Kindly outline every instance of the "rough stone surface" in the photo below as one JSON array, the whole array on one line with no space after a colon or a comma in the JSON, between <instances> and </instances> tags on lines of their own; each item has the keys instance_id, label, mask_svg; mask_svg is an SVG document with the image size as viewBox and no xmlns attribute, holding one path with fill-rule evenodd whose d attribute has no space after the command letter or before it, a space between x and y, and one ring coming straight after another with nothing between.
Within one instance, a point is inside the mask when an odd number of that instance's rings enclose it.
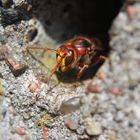
<instances>
[{"instance_id":1,"label":"rough stone surface","mask_svg":"<svg viewBox=\"0 0 140 140\"><path fill-rule=\"evenodd\" d=\"M0 0L0 51L5 49L5 45L11 57L19 64L26 64L29 68L17 77L14 76L6 63L5 59L6 55L0 52L4 57L0 61L0 140L7 140L11 139L16 140L39 140L43 139L54 140L77 140L81 139L102 140L139 140L140 136L140 83L140 28L140 4L138 0L130 0L126 2L113 23L109 31L110 37L110 45L112 49L108 58L93 78L78 82L67 83L59 82L54 74L48 84L46 84L45 79L36 78L40 75L47 77L55 63L55 55L49 52L37 51L26 51L26 47L36 44L45 47L50 47L54 48L60 44L54 38L59 36L61 32L54 32L56 31L68 31L58 21L62 15L59 9L58 1L53 0L53 7L50 7L52 0L48 1L48 5L44 7L47 13L45 19L42 10L37 4L44 4L39 1L35 4L32 5L33 0ZM61 0L62 5L59 8L66 12L63 16L63 22L69 17L68 11L71 10L71 4L69 4L65 7L63 0ZM40 85L33 93L29 89L29 85L34 82ZM87 95L86 88L93 85L89 83L96 83L95 88L89 88ZM47 24L47 26L53 25L47 33L46 27L42 24ZM49 36L48 32L52 32L56 35L54 36ZM52 21L50 19L55 16L59 17L56 21L55 17ZM51 8L54 12L49 15ZM69 35L66 38L72 33L70 32L65 32ZM101 94L93 94L98 91ZM76 21L77 17L72 20ZM76 15L80 15L79 11ZM35 12L40 11L40 14ZM85 119L90 118L89 121ZM76 32L75 27L73 30ZM67 112L66 114L61 111ZM62 37L66 34L62 34Z\"/></svg>"}]
</instances>

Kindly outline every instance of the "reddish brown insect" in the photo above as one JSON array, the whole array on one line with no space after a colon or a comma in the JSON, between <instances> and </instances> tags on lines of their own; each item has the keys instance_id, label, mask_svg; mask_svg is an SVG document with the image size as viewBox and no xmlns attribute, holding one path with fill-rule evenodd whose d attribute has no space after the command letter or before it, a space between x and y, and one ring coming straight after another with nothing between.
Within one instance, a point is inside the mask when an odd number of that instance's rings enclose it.
<instances>
[{"instance_id":1,"label":"reddish brown insect","mask_svg":"<svg viewBox=\"0 0 140 140\"><path fill-rule=\"evenodd\" d=\"M80 78L83 74L85 70L91 66L96 64L102 61L104 61L106 57L105 56L104 51L100 42L96 39L91 39L81 36L80 37L76 37L67 41L55 50L54 49L35 47L28 47L28 49L41 49L47 51L54 51L56 54L56 59L57 63L55 67L53 68L49 77L50 80L50 77L57 71L59 71L63 73L69 71L73 69L77 69L77 79L81 79Z\"/></svg>"}]
</instances>

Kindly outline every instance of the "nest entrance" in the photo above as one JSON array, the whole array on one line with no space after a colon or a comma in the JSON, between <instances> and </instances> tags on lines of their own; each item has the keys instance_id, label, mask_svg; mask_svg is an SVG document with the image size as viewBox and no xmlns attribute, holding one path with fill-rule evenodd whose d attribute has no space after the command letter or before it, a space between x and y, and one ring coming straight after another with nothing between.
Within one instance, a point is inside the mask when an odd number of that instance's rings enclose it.
<instances>
[{"instance_id":1,"label":"nest entrance","mask_svg":"<svg viewBox=\"0 0 140 140\"><path fill-rule=\"evenodd\" d=\"M34 8L34 14L37 19L41 22L45 30L47 35L57 42L62 43L66 40L75 36L84 36L92 38L95 37L99 39L100 39L104 46L105 49L106 47L109 51L108 42L109 42L108 31L111 25L113 20L118 13L122 5L122 0L113 1L111 0L81 0L41 0L43 1L34 0L33 6ZM92 74L97 72L95 71L97 71L99 67L92 69ZM91 77L90 73L88 70L88 77Z\"/></svg>"},{"instance_id":2,"label":"nest entrance","mask_svg":"<svg viewBox=\"0 0 140 140\"><path fill-rule=\"evenodd\" d=\"M105 41L107 37L107 33L109 28L112 23L112 21L117 14L120 9L122 5L122 1L120 0L115 1L109 0L80 0L41 0L43 1L34 0L34 6L35 11L34 13L37 18L41 21L43 25L46 30L46 32L50 37L59 42L62 42L74 36L83 35L81 36L95 37L99 37L103 40Z\"/></svg>"}]
</instances>

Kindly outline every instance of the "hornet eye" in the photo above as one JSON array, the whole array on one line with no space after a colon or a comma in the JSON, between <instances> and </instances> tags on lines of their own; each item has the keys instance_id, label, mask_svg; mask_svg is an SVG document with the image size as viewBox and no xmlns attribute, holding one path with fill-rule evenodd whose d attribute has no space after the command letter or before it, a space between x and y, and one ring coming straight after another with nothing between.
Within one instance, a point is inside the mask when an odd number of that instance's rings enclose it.
<instances>
[{"instance_id":1,"label":"hornet eye","mask_svg":"<svg viewBox=\"0 0 140 140\"><path fill-rule=\"evenodd\" d=\"M66 56L65 59L65 64L66 66L71 64L72 62L73 64L74 59L74 55L73 51L70 50Z\"/></svg>"}]
</instances>

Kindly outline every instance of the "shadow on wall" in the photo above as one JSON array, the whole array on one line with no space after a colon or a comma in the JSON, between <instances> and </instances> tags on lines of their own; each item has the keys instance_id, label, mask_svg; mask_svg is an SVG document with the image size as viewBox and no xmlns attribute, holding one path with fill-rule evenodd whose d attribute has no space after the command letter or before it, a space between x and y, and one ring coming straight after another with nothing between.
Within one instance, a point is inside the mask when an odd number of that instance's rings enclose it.
<instances>
[{"instance_id":1,"label":"shadow on wall","mask_svg":"<svg viewBox=\"0 0 140 140\"><path fill-rule=\"evenodd\" d=\"M122 5L122 0L58 0L41 0L43 1L34 0L33 2L34 11L34 15L41 21L45 28L48 35L55 40L59 42L62 42L74 36L80 35L84 35L90 37L100 37L105 44L107 40L107 33L112 21L119 11Z\"/></svg>"}]
</instances>

